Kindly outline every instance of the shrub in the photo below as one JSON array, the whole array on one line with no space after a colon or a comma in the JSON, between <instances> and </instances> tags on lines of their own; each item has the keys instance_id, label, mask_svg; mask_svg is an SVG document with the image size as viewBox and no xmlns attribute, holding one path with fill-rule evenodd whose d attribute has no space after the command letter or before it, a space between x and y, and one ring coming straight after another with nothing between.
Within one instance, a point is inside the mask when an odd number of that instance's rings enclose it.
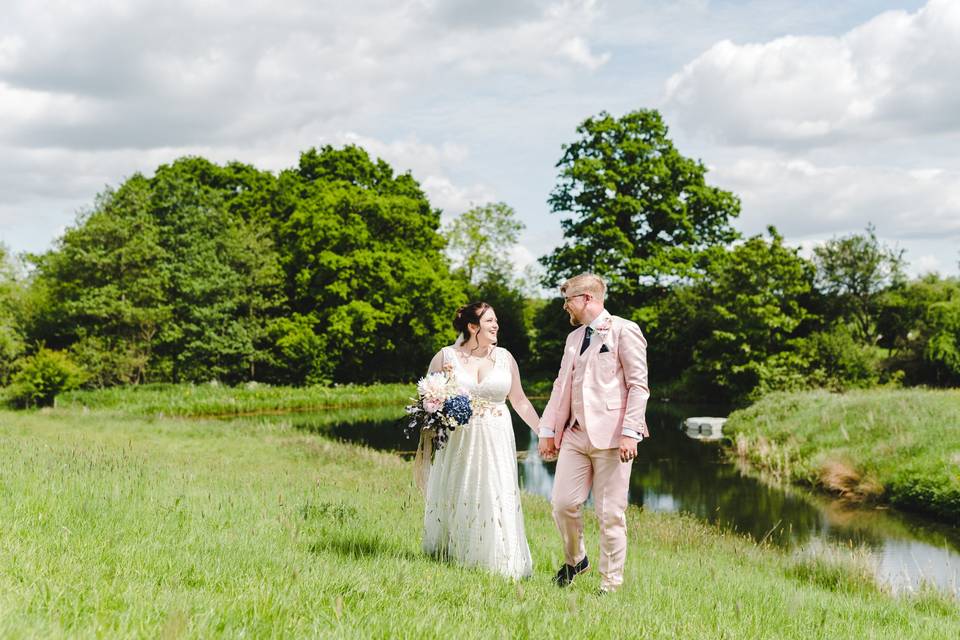
<instances>
[{"instance_id":1,"label":"shrub","mask_svg":"<svg viewBox=\"0 0 960 640\"><path fill-rule=\"evenodd\" d=\"M56 395L61 392L78 388L85 381L87 374L80 366L73 362L67 354L63 352L41 348L34 355L22 358L16 364L17 371L12 378L12 383L7 393L8 401L15 406L22 408L53 405Z\"/></svg>"}]
</instances>

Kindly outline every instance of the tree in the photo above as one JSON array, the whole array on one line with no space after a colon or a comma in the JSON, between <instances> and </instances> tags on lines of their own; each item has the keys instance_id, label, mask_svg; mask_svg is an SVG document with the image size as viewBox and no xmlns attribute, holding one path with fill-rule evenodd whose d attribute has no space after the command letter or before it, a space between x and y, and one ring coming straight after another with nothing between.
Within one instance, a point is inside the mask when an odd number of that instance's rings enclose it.
<instances>
[{"instance_id":1,"label":"tree","mask_svg":"<svg viewBox=\"0 0 960 640\"><path fill-rule=\"evenodd\" d=\"M108 190L99 196L92 210L80 214L75 225L67 230L52 251L32 258L37 270L31 287L41 301L31 331L32 337L55 349L74 348L77 360L91 372L93 383L99 386L144 381L158 332L171 316L165 293L170 257L160 244L161 229L150 213L151 190L148 180L136 174L115 191Z\"/></svg>"},{"instance_id":2,"label":"tree","mask_svg":"<svg viewBox=\"0 0 960 640\"><path fill-rule=\"evenodd\" d=\"M448 251L451 256L455 274L464 280L469 301L483 300L495 308L500 326L499 345L509 350L521 365L527 367L531 353L530 346L531 320L527 313L527 300L524 292L526 273L518 274L509 256L525 226L516 219L515 211L504 202L475 206L462 214L445 228Z\"/></svg>"},{"instance_id":3,"label":"tree","mask_svg":"<svg viewBox=\"0 0 960 640\"><path fill-rule=\"evenodd\" d=\"M467 282L475 285L486 279L492 274L505 275L511 273L513 267L509 258L509 251L517 242L524 225L516 219L514 210L503 201L474 207L462 214L449 225L445 232L454 266L462 271Z\"/></svg>"},{"instance_id":4,"label":"tree","mask_svg":"<svg viewBox=\"0 0 960 640\"><path fill-rule=\"evenodd\" d=\"M55 348L67 348L92 375L93 385L142 382L146 380L203 381L213 379L236 381L254 378L266 333L266 320L279 301L282 281L278 258L273 248L269 228L230 213L228 203L241 190L219 173L225 170L201 158L185 158L159 168L151 180L135 174L116 190L103 193L93 210L80 215L76 225L64 234L55 250L34 258L37 268L36 285L46 301L35 328L35 337Z\"/></svg>"},{"instance_id":5,"label":"tree","mask_svg":"<svg viewBox=\"0 0 960 640\"><path fill-rule=\"evenodd\" d=\"M23 327L18 312L21 306L20 302L22 294L21 285L17 278L16 270L6 247L0 243L0 386L7 385L14 370L13 365L24 349Z\"/></svg>"},{"instance_id":6,"label":"tree","mask_svg":"<svg viewBox=\"0 0 960 640\"><path fill-rule=\"evenodd\" d=\"M880 294L887 288L903 281L903 251L896 251L881 244L876 237L874 227L869 224L864 235L855 234L830 240L814 249L813 261L817 269L817 284L824 293L832 298L835 317L852 322L856 336L867 343L874 344L880 337L876 327Z\"/></svg>"},{"instance_id":7,"label":"tree","mask_svg":"<svg viewBox=\"0 0 960 640\"><path fill-rule=\"evenodd\" d=\"M740 202L732 193L706 184L706 166L681 155L668 137L668 129L656 110L638 110L617 119L604 112L583 122L577 129L580 139L563 147L564 153L558 163L559 180L548 201L553 212L566 216L561 222L566 242L542 260L548 271L545 286L555 285L564 278L585 271L593 271L608 278L613 295L632 310L664 296L669 285L702 272L707 255L739 237L730 220L739 214Z\"/></svg>"},{"instance_id":8,"label":"tree","mask_svg":"<svg viewBox=\"0 0 960 640\"><path fill-rule=\"evenodd\" d=\"M763 383L772 366L779 366L775 358L791 348L790 341L797 336L803 322L811 319L805 302L813 288L814 271L811 264L798 255L798 250L783 245L783 238L770 226L768 240L760 236L754 236L726 253L723 258L713 261L702 285L705 289L704 298L710 303L703 310L710 333L695 346L693 372L702 386L712 390L717 396L730 400L743 399Z\"/></svg>"},{"instance_id":9,"label":"tree","mask_svg":"<svg viewBox=\"0 0 960 640\"><path fill-rule=\"evenodd\" d=\"M884 291L878 299L879 309L877 326L883 337L880 343L892 350L889 366L903 372L905 382L913 384L947 385L960 383L960 335L958 331L958 310L960 303L960 280L953 278L942 278L936 274L927 274L920 278Z\"/></svg>"},{"instance_id":10,"label":"tree","mask_svg":"<svg viewBox=\"0 0 960 640\"><path fill-rule=\"evenodd\" d=\"M436 348L452 340L452 311L463 302L463 284L451 276L438 228L440 217L410 174L395 175L391 167L356 147L304 151L298 167L274 175L237 162L221 166L200 158L182 158L158 168L152 179L136 174L115 190L107 190L47 254L34 257L36 272L31 289L38 310L30 322L31 339L65 351L91 374L90 385L155 381L259 380L292 384L407 379L420 374Z\"/></svg>"},{"instance_id":11,"label":"tree","mask_svg":"<svg viewBox=\"0 0 960 640\"><path fill-rule=\"evenodd\" d=\"M924 351L924 356L936 384L954 386L960 385L960 295L948 300L932 304L927 310L925 321L929 334Z\"/></svg>"},{"instance_id":12,"label":"tree","mask_svg":"<svg viewBox=\"0 0 960 640\"><path fill-rule=\"evenodd\" d=\"M329 147L303 152L298 167L280 174L277 219L277 244L282 256L290 309L302 317L301 322L290 327L297 335L285 344L295 344L311 353L322 352L326 359L315 362L315 369L304 374L316 380L358 381L409 379L421 373L436 349L452 340L451 317L464 298L462 285L452 277L443 251L445 240L438 232L441 214L432 207L416 181L408 174L395 175L391 167L381 160L372 161L366 152L352 145L339 150ZM312 322L317 344L303 334L304 322Z\"/></svg>"}]
</instances>

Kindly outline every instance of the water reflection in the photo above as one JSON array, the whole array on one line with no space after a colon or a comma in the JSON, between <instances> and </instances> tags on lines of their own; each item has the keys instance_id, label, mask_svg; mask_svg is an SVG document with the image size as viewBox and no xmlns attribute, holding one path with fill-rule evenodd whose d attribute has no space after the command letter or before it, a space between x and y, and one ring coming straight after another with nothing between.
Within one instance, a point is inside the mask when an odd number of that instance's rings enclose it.
<instances>
[{"instance_id":1,"label":"water reflection","mask_svg":"<svg viewBox=\"0 0 960 640\"><path fill-rule=\"evenodd\" d=\"M663 407L650 410L648 417L652 437L640 446L631 479L630 501L651 511L686 512L703 520L788 549L816 550L833 545L867 550L876 567L877 575L896 590L916 588L923 580L960 594L960 529L886 509L859 508L790 487L774 488L740 473L735 466L725 461L719 445L689 439L678 427L683 417L691 415L722 415L721 410L698 407ZM403 437L402 411L393 406L371 409L350 409L320 414L291 414L276 417L296 427L383 450L412 453L417 444ZM520 483L527 492L550 497L556 464L543 462L536 451L536 441L528 427L515 417L514 424L518 450L527 454L519 460Z\"/></svg>"}]
</instances>

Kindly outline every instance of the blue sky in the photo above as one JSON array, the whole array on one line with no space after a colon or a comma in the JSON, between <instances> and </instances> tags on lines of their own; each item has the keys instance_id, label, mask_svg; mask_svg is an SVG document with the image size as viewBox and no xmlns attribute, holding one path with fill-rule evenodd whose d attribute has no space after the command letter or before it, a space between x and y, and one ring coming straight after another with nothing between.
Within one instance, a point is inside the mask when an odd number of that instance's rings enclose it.
<instances>
[{"instance_id":1,"label":"blue sky","mask_svg":"<svg viewBox=\"0 0 960 640\"><path fill-rule=\"evenodd\" d=\"M744 234L760 233L770 223L805 251L828 238L862 230L872 222L882 240L905 250L913 275L930 269L955 276L960 258L960 90L954 61L960 59L960 0L809 2L778 0L748 2L608 0L362 1L347 3L260 1L89 2L8 2L0 32L0 240L15 251L43 251L105 187L188 153L220 161L235 159L276 170L296 164L298 152L313 145L355 143L415 176L448 219L476 203L501 199L515 208L527 227L514 258L521 267L561 242L559 219L546 206L562 144L573 140L578 122L603 110L619 115L637 108L660 108L681 153L701 159L710 169L709 180L742 196L743 212L736 224Z\"/></svg>"}]
</instances>

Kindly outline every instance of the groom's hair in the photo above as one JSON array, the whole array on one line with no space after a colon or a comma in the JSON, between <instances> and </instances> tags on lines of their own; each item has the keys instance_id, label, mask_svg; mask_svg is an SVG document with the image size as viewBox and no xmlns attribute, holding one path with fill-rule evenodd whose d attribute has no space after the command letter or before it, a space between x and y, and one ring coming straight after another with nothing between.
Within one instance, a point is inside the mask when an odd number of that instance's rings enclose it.
<instances>
[{"instance_id":1,"label":"groom's hair","mask_svg":"<svg viewBox=\"0 0 960 640\"><path fill-rule=\"evenodd\" d=\"M580 274L569 279L560 287L561 294L565 296L588 293L596 299L603 302L605 297L606 289L605 281L598 275L589 272Z\"/></svg>"}]
</instances>

